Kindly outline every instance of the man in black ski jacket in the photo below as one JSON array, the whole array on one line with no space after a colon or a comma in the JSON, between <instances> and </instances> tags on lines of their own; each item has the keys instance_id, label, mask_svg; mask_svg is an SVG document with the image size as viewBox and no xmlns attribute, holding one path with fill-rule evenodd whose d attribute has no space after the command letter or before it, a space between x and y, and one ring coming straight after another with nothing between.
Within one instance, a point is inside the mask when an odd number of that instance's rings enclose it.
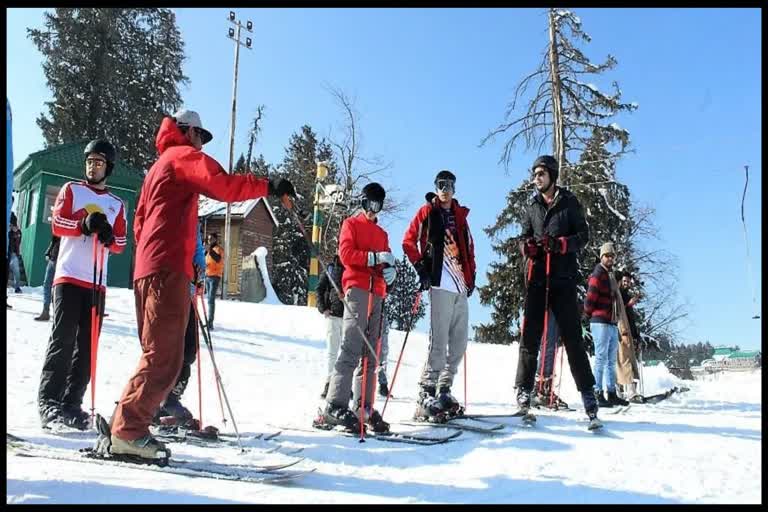
<instances>
[{"instance_id":1,"label":"man in black ski jacket","mask_svg":"<svg viewBox=\"0 0 768 512\"><path fill-rule=\"evenodd\" d=\"M571 371L578 390L581 394L585 409L591 420L596 418L598 407L593 393L594 379L583 342L576 286L578 275L577 254L589 241L589 230L580 203L571 192L556 185L559 172L559 163L551 156L539 156L532 165L533 181L537 191L528 204L523 218L520 248L527 260L526 271L526 293L522 340L520 347L516 379L517 403L521 410L527 410L530 405L536 370L537 357L544 326L544 316L547 305L553 313L566 350ZM547 288L550 295L546 299Z\"/></svg>"},{"instance_id":2,"label":"man in black ski jacket","mask_svg":"<svg viewBox=\"0 0 768 512\"><path fill-rule=\"evenodd\" d=\"M320 313L324 315L327 320L326 343L327 365L326 378L321 398L325 399L327 395L330 376L334 368L342 338L344 307L343 302L328 276L329 272L337 288L342 290L342 279L344 268L337 254L327 267L328 273L323 272L320 277L317 288L317 307Z\"/></svg>"}]
</instances>

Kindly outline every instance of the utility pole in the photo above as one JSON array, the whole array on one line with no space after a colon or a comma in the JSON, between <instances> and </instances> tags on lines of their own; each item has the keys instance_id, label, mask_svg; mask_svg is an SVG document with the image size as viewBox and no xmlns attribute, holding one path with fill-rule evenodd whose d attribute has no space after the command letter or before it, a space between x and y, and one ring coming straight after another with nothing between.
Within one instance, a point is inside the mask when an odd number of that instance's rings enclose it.
<instances>
[{"instance_id":1,"label":"utility pole","mask_svg":"<svg viewBox=\"0 0 768 512\"><path fill-rule=\"evenodd\" d=\"M230 11L228 21L233 24L237 28L229 28L228 37L235 42L235 49L231 119L230 134L229 167L229 173L232 174L234 170L234 142L236 111L236 102L239 56L239 49L241 45L248 49L252 49L252 42L251 38L247 37L245 43L240 42L240 32L243 27L248 31L252 33L253 24L249 19L244 26L236 17L234 11ZM222 293L222 298L227 299L227 292L230 276L230 260L232 252L231 243L231 203L228 202L226 208L224 241L225 253L224 257L225 261L223 278Z\"/></svg>"},{"instance_id":2,"label":"utility pole","mask_svg":"<svg viewBox=\"0 0 768 512\"><path fill-rule=\"evenodd\" d=\"M321 199L323 195L323 187L321 182L328 175L328 162L323 161L317 163L314 205L312 240L308 286L309 286L307 304L308 307L316 307L316 292L319 279L319 273L318 258L320 251L321 232L323 228L324 221L321 206Z\"/></svg>"}]
</instances>

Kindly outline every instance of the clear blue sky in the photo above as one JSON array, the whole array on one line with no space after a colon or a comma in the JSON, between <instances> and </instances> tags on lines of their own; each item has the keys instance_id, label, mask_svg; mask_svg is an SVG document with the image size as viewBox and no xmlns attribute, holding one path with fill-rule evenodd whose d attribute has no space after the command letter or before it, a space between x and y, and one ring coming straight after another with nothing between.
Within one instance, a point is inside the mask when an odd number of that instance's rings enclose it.
<instances>
[{"instance_id":1,"label":"clear blue sky","mask_svg":"<svg viewBox=\"0 0 768 512\"><path fill-rule=\"evenodd\" d=\"M509 175L497 163L502 141L479 149L478 141L500 121L516 83L536 67L547 40L545 11L536 9L237 9L238 18L255 22L254 51L241 51L238 99L236 154L246 150L246 126L260 103L267 106L259 150L271 162L280 162L288 137L306 122L324 137L340 126L341 114L323 85L331 83L357 98L364 155L380 155L395 165L380 181L412 206L404 217L414 214L438 169L449 168L457 174L457 198L471 208L470 220L476 243L479 284L486 283L485 268L497 259L482 229L494 222L509 188L517 185L536 155L522 147L516 151ZM619 82L626 101L638 102L639 110L616 121L631 132L635 153L620 160L617 178L629 186L635 203L654 206L661 239L653 244L667 249L679 258L679 296L691 303L684 339L757 348L761 345L761 323L750 318L754 312L740 212L745 163L750 166L750 184L745 207L757 301L761 306L761 22L759 9L576 9L592 40L584 52L596 63L610 53L620 61L616 69L592 81L603 88L611 79ZM227 167L234 44L226 38L228 9L182 9L175 10L186 47L184 70L191 83L181 91L187 107L198 111L215 138L205 149ZM35 120L50 97L40 65L41 56L26 37L25 28L42 26L42 9L8 9L6 84L14 115L14 152L17 162L43 145ZM401 255L400 241L409 218L385 221L394 251ZM470 324L488 321L490 310L480 305L476 293L470 300Z\"/></svg>"}]
</instances>

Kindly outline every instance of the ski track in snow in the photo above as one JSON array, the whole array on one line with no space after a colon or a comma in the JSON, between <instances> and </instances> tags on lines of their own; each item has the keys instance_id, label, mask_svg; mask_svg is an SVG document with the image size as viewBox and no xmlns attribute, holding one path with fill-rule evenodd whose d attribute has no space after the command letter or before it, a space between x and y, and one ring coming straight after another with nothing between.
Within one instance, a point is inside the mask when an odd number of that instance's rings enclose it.
<instances>
[{"instance_id":1,"label":"ski track in snow","mask_svg":"<svg viewBox=\"0 0 768 512\"><path fill-rule=\"evenodd\" d=\"M510 426L496 436L464 432L455 442L431 447L358 440L322 432L284 431L279 440L286 447L304 447L304 461L295 468L317 467L317 472L287 485L271 485L198 479L114 467L7 456L7 503L603 503L761 503L761 372L725 374L707 380L679 381L661 365L644 369L646 396L683 384L692 389L655 405L633 405L627 414L611 415L604 408L599 415L607 427L602 434L590 434L576 388L567 368L562 377L561 397L579 411L554 414L540 410L535 428L519 428L517 419L501 418ZM275 426L309 427L319 405L325 369L324 318L313 308L218 301L213 342L217 360L241 435L277 430ZM74 449L91 445L96 433L52 435L40 429L35 397L51 323L32 321L41 309L42 288L24 288L23 294L9 294L7 338L7 431L36 442ZM98 354L96 411L109 416L139 357L132 289L110 289ZM469 344L469 413L511 413L518 347ZM385 419L391 422L409 419L415 404L418 376L428 348L425 332L411 333ZM264 455L260 449L275 445L262 440L245 443L254 449L242 455L229 446L217 449L175 444L170 448L180 458L244 463L276 459L280 455ZM208 352L202 344L203 422L232 433L231 421L223 425ZM198 415L197 367L195 362L183 402ZM391 379L405 333L391 330L388 374ZM463 402L464 381L461 366L452 391ZM411 430L420 428L393 425L393 429ZM90 387L83 408L90 408ZM384 399L376 397L377 408L381 409Z\"/></svg>"}]
</instances>

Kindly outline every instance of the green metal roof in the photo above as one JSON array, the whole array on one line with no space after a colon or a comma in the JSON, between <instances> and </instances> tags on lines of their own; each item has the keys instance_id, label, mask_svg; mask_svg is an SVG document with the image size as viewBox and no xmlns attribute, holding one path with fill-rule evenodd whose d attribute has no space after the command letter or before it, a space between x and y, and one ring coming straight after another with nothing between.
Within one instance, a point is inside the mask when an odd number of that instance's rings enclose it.
<instances>
[{"instance_id":1,"label":"green metal roof","mask_svg":"<svg viewBox=\"0 0 768 512\"><path fill-rule=\"evenodd\" d=\"M752 359L757 357L760 355L760 351L735 351L737 352L732 352L729 356L730 359L741 358L747 358Z\"/></svg>"},{"instance_id":2,"label":"green metal roof","mask_svg":"<svg viewBox=\"0 0 768 512\"><path fill-rule=\"evenodd\" d=\"M14 186L17 190L40 171L65 175L73 179L82 179L84 175L84 157L83 152L89 140L54 146L32 153L14 170ZM143 180L143 171L129 167L120 160L118 155L118 160L108 180L108 185L138 190Z\"/></svg>"},{"instance_id":3,"label":"green metal roof","mask_svg":"<svg viewBox=\"0 0 768 512\"><path fill-rule=\"evenodd\" d=\"M726 347L720 347L716 348L713 354L714 355L726 355L726 356L732 353L734 351L730 348Z\"/></svg>"}]
</instances>

